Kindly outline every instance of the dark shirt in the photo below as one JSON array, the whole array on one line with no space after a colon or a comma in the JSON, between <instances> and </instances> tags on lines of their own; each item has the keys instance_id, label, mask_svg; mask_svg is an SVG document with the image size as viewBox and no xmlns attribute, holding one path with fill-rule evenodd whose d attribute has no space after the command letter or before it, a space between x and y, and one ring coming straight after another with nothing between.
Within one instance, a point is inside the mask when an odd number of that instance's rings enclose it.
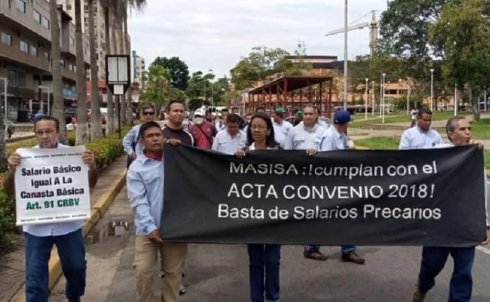
<instances>
[{"instance_id":1,"label":"dark shirt","mask_svg":"<svg viewBox=\"0 0 490 302\"><path fill-rule=\"evenodd\" d=\"M194 139L190 132L184 129L172 129L168 127L164 127L162 130L162 133L165 139L176 139L180 140L182 144L190 146L194 146Z\"/></svg>"}]
</instances>

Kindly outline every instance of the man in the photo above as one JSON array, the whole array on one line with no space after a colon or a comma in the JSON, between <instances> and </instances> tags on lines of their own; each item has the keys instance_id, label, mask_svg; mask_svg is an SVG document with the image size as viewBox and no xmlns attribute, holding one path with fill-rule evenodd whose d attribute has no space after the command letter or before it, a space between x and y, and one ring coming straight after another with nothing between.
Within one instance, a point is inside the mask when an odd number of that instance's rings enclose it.
<instances>
[{"instance_id":1,"label":"man","mask_svg":"<svg viewBox=\"0 0 490 302\"><path fill-rule=\"evenodd\" d=\"M245 133L239 129L240 121L241 120L239 116L235 114L231 114L227 116L226 125L226 129L218 133L215 138L212 146L212 150L220 152L227 154L235 154L235 152L245 147L246 146L247 138Z\"/></svg>"},{"instance_id":2,"label":"man","mask_svg":"<svg viewBox=\"0 0 490 302\"><path fill-rule=\"evenodd\" d=\"M178 301L180 284L182 277L181 273L187 253L187 245L180 243L170 243L162 241L159 232L162 217L163 203L163 187L164 177L163 154L163 144L164 138L158 123L151 121L142 124L139 135L143 150L142 154L138 156L128 170L127 185L128 199L133 210L136 234L135 243L135 251L133 267L136 280L137 294L137 301L144 302L154 300L155 269L158 253L160 253L162 267L165 277L163 282L162 301L169 302Z\"/></svg>"},{"instance_id":3,"label":"man","mask_svg":"<svg viewBox=\"0 0 490 302\"><path fill-rule=\"evenodd\" d=\"M310 104L306 104L302 111L303 122L295 126L289 132L283 149L290 150L305 150L310 155L314 155L319 148L324 137L325 129L317 124L316 125L317 113L315 107ZM313 247L310 251L310 247L307 247L304 253L305 257L316 260L327 260L327 257L319 251L319 248L313 249Z\"/></svg>"},{"instance_id":4,"label":"man","mask_svg":"<svg viewBox=\"0 0 490 302\"><path fill-rule=\"evenodd\" d=\"M217 116L220 118L218 119L217 119L215 123L216 131L217 133L225 129L226 128L226 124L227 118L229 113L227 108L223 108L221 111L221 116Z\"/></svg>"},{"instance_id":5,"label":"man","mask_svg":"<svg viewBox=\"0 0 490 302\"><path fill-rule=\"evenodd\" d=\"M292 130L293 126L287 121L284 120L284 113L287 111L282 107L277 107L273 115L273 125L275 137L276 142L281 146L279 147L284 148L286 140L288 133Z\"/></svg>"},{"instance_id":6,"label":"man","mask_svg":"<svg viewBox=\"0 0 490 302\"><path fill-rule=\"evenodd\" d=\"M202 149L211 149L213 143L214 137L217 133L216 128L210 123L204 119L205 113L204 109L197 109L194 113L193 122L194 122L191 126L189 130L193 137L195 142L195 146Z\"/></svg>"},{"instance_id":7,"label":"man","mask_svg":"<svg viewBox=\"0 0 490 302\"><path fill-rule=\"evenodd\" d=\"M424 246L422 252L422 258L417 287L413 295L412 302L420 302L424 301L426 294L435 284L435 278L444 267L449 255L451 255L454 261L453 271L450 283L449 297L448 302L457 302L470 301L472 290L472 277L471 272L475 254L475 247L432 247ZM469 122L463 117L458 116L448 119L446 126L446 132L450 143L437 146L435 147L446 147L467 145L471 143L471 128ZM490 224L487 210L487 234L485 240L480 244L485 245L490 242ZM486 189L487 183L485 175L485 201L487 206L488 199Z\"/></svg>"},{"instance_id":8,"label":"man","mask_svg":"<svg viewBox=\"0 0 490 302\"><path fill-rule=\"evenodd\" d=\"M425 108L421 108L417 114L417 125L404 131L401 138L399 146L399 150L416 149L421 149L432 148L437 145L444 143L439 133L431 128L432 114L430 110Z\"/></svg>"},{"instance_id":9,"label":"man","mask_svg":"<svg viewBox=\"0 0 490 302\"><path fill-rule=\"evenodd\" d=\"M138 155L141 155L143 147L142 146L138 136L139 134L139 130L142 124L138 124L133 127L126 135L123 139L122 145L123 143L124 150L128 157L128 168L130 163L136 159ZM155 120L156 115L154 106L150 104L145 104L141 106L141 111L140 118L142 123Z\"/></svg>"},{"instance_id":10,"label":"man","mask_svg":"<svg viewBox=\"0 0 490 302\"><path fill-rule=\"evenodd\" d=\"M48 282L49 278L48 265L52 247L55 243L61 262L61 266L67 282L65 294L68 300L73 302L79 301L85 290L86 268L85 251L82 232L83 220L66 222L38 224L39 225L24 225L23 229L25 237L25 260L26 264L25 287L26 301L48 301L49 289ZM50 116L43 116L33 123L38 145L33 148L71 148L59 142L59 120ZM5 192L10 196L15 196L15 170L21 162L21 158L18 153L14 153L8 157L8 166L9 172L4 181ZM82 160L88 167L89 186L94 187L97 181L97 174L94 155L92 151L86 150L82 156Z\"/></svg>"},{"instance_id":11,"label":"man","mask_svg":"<svg viewBox=\"0 0 490 302\"><path fill-rule=\"evenodd\" d=\"M351 120L351 116L349 112L344 110L335 111L333 125L326 130L322 142L318 151L335 151L348 149L349 140L347 136L348 125ZM341 247L341 257L342 261L351 262L358 264L364 264L366 260L356 253L356 247L352 245L345 245ZM320 247L317 245L312 245L305 247L304 257L317 260L311 254L319 251Z\"/></svg>"},{"instance_id":12,"label":"man","mask_svg":"<svg viewBox=\"0 0 490 302\"><path fill-rule=\"evenodd\" d=\"M193 137L191 133L185 129L183 124L185 116L185 106L183 102L177 100L173 100L167 105L166 109L166 113L168 117L167 121L165 125L162 130L163 135L168 143L175 144L182 144L190 146L194 146L195 142Z\"/></svg>"}]
</instances>

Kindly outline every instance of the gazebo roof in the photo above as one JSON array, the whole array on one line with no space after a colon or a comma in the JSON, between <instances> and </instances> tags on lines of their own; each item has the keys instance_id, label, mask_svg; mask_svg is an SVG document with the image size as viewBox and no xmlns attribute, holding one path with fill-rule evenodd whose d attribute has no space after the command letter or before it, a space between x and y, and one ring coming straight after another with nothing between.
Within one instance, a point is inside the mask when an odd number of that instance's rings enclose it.
<instances>
[{"instance_id":1,"label":"gazebo roof","mask_svg":"<svg viewBox=\"0 0 490 302\"><path fill-rule=\"evenodd\" d=\"M287 91L291 91L299 89L313 85L319 84L323 82L330 81L334 78L330 77L324 76L282 76L253 89L249 91L249 94L261 94L265 92L269 93L274 94L278 93L279 86L282 90L286 86Z\"/></svg>"}]
</instances>

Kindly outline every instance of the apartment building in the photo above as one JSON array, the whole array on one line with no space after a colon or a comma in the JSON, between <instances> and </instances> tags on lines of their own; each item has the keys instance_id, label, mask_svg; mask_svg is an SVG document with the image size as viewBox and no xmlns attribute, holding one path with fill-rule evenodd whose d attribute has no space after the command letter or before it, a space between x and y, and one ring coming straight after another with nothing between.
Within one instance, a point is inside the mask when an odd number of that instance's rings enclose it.
<instances>
[{"instance_id":1,"label":"apartment building","mask_svg":"<svg viewBox=\"0 0 490 302\"><path fill-rule=\"evenodd\" d=\"M133 64L133 81L134 83L138 83L139 85L143 85L143 74L145 70L145 62L144 58L138 55L136 51L132 50Z\"/></svg>"},{"instance_id":2,"label":"apartment building","mask_svg":"<svg viewBox=\"0 0 490 302\"><path fill-rule=\"evenodd\" d=\"M24 121L29 119L30 112L34 112L41 108L46 113L51 105L47 103L49 93L52 97L51 40L51 23L49 9L49 2L45 0L1 0L0 5L0 82L7 80L7 92L0 88L2 98L7 93L7 118L14 121ZM59 63L62 68L62 77L64 85L63 95L67 107L77 100L76 85L76 58L75 27L70 16L59 7L59 16L61 32L61 59ZM84 37L83 41L84 47L84 60L87 68L89 67L88 46L88 38Z\"/></svg>"}]
</instances>

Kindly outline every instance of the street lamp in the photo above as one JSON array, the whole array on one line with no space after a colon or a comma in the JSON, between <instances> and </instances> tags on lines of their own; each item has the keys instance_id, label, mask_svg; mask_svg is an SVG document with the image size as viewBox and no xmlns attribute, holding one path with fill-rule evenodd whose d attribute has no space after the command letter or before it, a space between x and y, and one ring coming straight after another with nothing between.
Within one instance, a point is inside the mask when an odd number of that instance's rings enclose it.
<instances>
[{"instance_id":1,"label":"street lamp","mask_svg":"<svg viewBox=\"0 0 490 302\"><path fill-rule=\"evenodd\" d=\"M365 120L367 120L367 109L368 97L369 97L368 93L369 89L368 84L369 79L367 78L365 78L365 94L366 94L364 110L365 110Z\"/></svg>"},{"instance_id":2,"label":"street lamp","mask_svg":"<svg viewBox=\"0 0 490 302\"><path fill-rule=\"evenodd\" d=\"M382 96L381 100L382 104L382 122L384 125L385 121L385 89L384 84L385 86L385 81L386 73L383 73L382 76Z\"/></svg>"},{"instance_id":3,"label":"street lamp","mask_svg":"<svg viewBox=\"0 0 490 302\"><path fill-rule=\"evenodd\" d=\"M348 69L348 20L348 0L345 0L345 4L344 25L344 110L348 109L347 108L348 89L347 85Z\"/></svg>"},{"instance_id":4,"label":"street lamp","mask_svg":"<svg viewBox=\"0 0 490 302\"><path fill-rule=\"evenodd\" d=\"M372 116L374 116L374 110L375 94L375 81L372 81L372 93L371 104L371 108Z\"/></svg>"},{"instance_id":5,"label":"street lamp","mask_svg":"<svg viewBox=\"0 0 490 302\"><path fill-rule=\"evenodd\" d=\"M40 89L47 89L47 114L50 115L50 99L51 87L49 86L43 86L41 85L37 87ZM42 111L42 108L41 109Z\"/></svg>"},{"instance_id":6,"label":"street lamp","mask_svg":"<svg viewBox=\"0 0 490 302\"><path fill-rule=\"evenodd\" d=\"M433 87L433 75L434 69L432 68L430 69L431 75L431 91L430 106L430 110L432 111L434 110L433 107L434 104L433 103L434 92Z\"/></svg>"},{"instance_id":7,"label":"street lamp","mask_svg":"<svg viewBox=\"0 0 490 302\"><path fill-rule=\"evenodd\" d=\"M213 89L213 84L211 81L211 105L214 110L214 104ZM209 73L214 77L213 73L213 69L209 69Z\"/></svg>"},{"instance_id":8,"label":"street lamp","mask_svg":"<svg viewBox=\"0 0 490 302\"><path fill-rule=\"evenodd\" d=\"M4 82L4 119L7 119L7 89L8 79L4 77L0 77L0 80L3 80Z\"/></svg>"}]
</instances>

